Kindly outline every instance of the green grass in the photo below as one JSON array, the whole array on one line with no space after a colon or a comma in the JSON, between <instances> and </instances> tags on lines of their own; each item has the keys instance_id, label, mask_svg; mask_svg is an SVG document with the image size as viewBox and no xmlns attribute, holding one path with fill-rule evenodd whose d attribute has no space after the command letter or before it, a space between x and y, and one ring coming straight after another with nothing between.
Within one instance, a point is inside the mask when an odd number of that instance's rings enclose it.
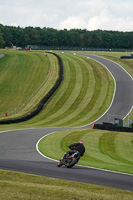
<instances>
[{"instance_id":1,"label":"green grass","mask_svg":"<svg viewBox=\"0 0 133 200\"><path fill-rule=\"evenodd\" d=\"M109 106L111 102L114 90L114 82L111 76L105 68L101 65L93 60L89 60L85 58L80 56L76 56L65 54L59 54L63 61L64 69L64 78L62 83L58 90L54 94L51 99L47 102L45 107L43 111L37 116L26 123L30 124L34 124L34 126L56 127L71 126L71 127L76 126L82 126L88 124L96 119L102 115L106 111Z\"/></svg>"},{"instance_id":2,"label":"green grass","mask_svg":"<svg viewBox=\"0 0 133 200\"><path fill-rule=\"evenodd\" d=\"M114 88L114 84L112 79L104 67L92 60L84 58L80 56L76 56L65 54L59 54L63 60L64 70L64 79L61 86L46 105L45 108L41 114L28 122L29 126L33 124L38 127L41 126L83 126L93 121L103 114L110 104L112 97ZM53 86L57 72L58 65L56 58L48 54L48 58L42 53L37 53L14 51L0 50L0 52L4 52L6 56L0 60L1 75L0 86L0 92L1 96L0 101L0 118L4 117L5 112L14 117L22 115L32 109L48 91L52 83ZM120 55L128 54L117 52L88 52L86 53L96 54L113 60L119 63L133 76L133 59L120 59ZM49 79L45 81L47 77L47 71L51 70ZM130 113L130 118L133 119L133 112ZM39 88L43 80L44 82L43 87ZM36 94L33 99L31 95L35 93Z\"/></svg>"},{"instance_id":3,"label":"green grass","mask_svg":"<svg viewBox=\"0 0 133 200\"><path fill-rule=\"evenodd\" d=\"M34 175L28 175L23 173L19 173L7 171L0 171L0 200L16 200L14 199L21 200L63 200L97 200L131 200L133 196L133 192L126 191L118 189L105 187L101 186L97 186L89 184L77 182L67 181L55 179L48 178Z\"/></svg>"},{"instance_id":4,"label":"green grass","mask_svg":"<svg viewBox=\"0 0 133 200\"><path fill-rule=\"evenodd\" d=\"M25 52L4 50L0 50L0 53L3 52L6 56L0 59L0 92L0 117L4 117L5 112L7 112L9 116L14 117L22 115L34 109L34 108L43 97L50 89L54 85L56 80L58 77L58 63L56 58L50 54L46 57L44 53ZM48 77L47 73L48 70L50 72Z\"/></svg>"},{"instance_id":5,"label":"green grass","mask_svg":"<svg viewBox=\"0 0 133 200\"><path fill-rule=\"evenodd\" d=\"M104 67L98 63L80 56L75 56L68 54L59 54L63 61L64 69L64 78L62 83L60 87L50 99L46 104L42 112L37 116L26 123L30 125L34 123L34 126L52 127L53 126L82 126L87 124L93 121L102 115L110 105L113 94L114 88L114 83L112 77ZM58 65L56 57L49 55L49 53L47 58L43 53L39 53L12 51L5 51L5 57L0 60L0 65L3 70L1 73L2 78L0 84L1 101L2 103L0 107L0 113L4 113L7 112L10 117L10 113L13 114L13 110L18 110L16 114L11 115L11 117L15 117L20 116L32 110L38 103L41 99L50 89L55 82L58 75ZM51 72L49 77L33 98L30 95L35 92L40 85L47 77L47 70ZM30 96L30 101L27 102L27 100ZM25 105L23 108L23 104Z\"/></svg>"},{"instance_id":6,"label":"green grass","mask_svg":"<svg viewBox=\"0 0 133 200\"><path fill-rule=\"evenodd\" d=\"M44 110L36 117L26 122L22 123L7 125L0 125L0 131L27 128L53 126L78 126L87 124L100 116L109 106L113 94L114 84L112 79L104 67L92 60L83 58L84 57L64 54L59 54L63 60L64 68L64 80L59 88L47 103ZM128 173L133 173L133 133L120 133L96 130L77 129L75 130L58 132L44 139L46 139L50 143L52 139L52 146L48 146L45 140L40 142L40 148L43 153L48 156L57 159L61 158L67 149L67 145L82 138L85 142L86 150L85 156L81 159L79 164L125 172ZM76 183L60 180L56 180L38 176L28 175L20 173L0 171L0 194L0 199L4 200L9 199L66 199L85 199L89 200L104 199L111 200L128 199L132 199L133 193L125 191L82 183ZM0 59L0 77L1 75L0 84L1 85L3 79L6 80L10 79L14 76L19 77L18 82L13 83L17 80L6 82L9 83L0 90L2 107L0 107L0 113L7 111L7 106L9 106L9 111L19 106L25 99L29 98L30 94L36 90L44 80L45 76L44 75L57 60L52 57L49 57L49 61L43 54L25 52L5 51L6 57ZM17 66L24 66L28 63L31 64L29 73L27 67L25 67L26 73L24 76L31 80L30 89L25 79L21 77L22 73L16 73ZM119 53L102 52L103 56L105 56L118 62ZM130 68L132 74L132 60L126 60L125 67ZM15 91L15 96L18 100L14 103L13 92L17 87L22 89L20 93ZM4 89L9 92L4 96ZM13 69L9 67L12 62L15 62L12 65ZM55 149L60 151L54 155ZM45 152L42 147L45 142ZM35 68L33 69L37 64L39 71ZM32 80L29 78L33 72ZM55 68L59 65L56 65L53 72L57 71ZM18 97L22 95L22 100L18 98ZM26 96L24 90L28 91ZM40 100L41 95L37 95ZM101 52L95 52L100 55ZM7 100L3 102L2 98ZM3 54L4 50L0 50ZM21 83L19 86L19 78ZM73 187L73 191L69 189ZM51 77L54 77L54 72ZM41 87L40 92L43 91Z\"/></svg>"},{"instance_id":7,"label":"green grass","mask_svg":"<svg viewBox=\"0 0 133 200\"><path fill-rule=\"evenodd\" d=\"M84 156L80 159L79 164L87 166L89 166L116 171L119 171L131 174L133 174L133 133L115 132L107 131L92 129L72 129L74 130L61 131L57 132L42 139L39 144L39 149L42 153L48 157L50 157L57 160L61 159L66 151L67 151L70 144L80 140L81 139L84 141L86 149ZM50 145L52 140L52 146Z\"/></svg>"}]
</instances>

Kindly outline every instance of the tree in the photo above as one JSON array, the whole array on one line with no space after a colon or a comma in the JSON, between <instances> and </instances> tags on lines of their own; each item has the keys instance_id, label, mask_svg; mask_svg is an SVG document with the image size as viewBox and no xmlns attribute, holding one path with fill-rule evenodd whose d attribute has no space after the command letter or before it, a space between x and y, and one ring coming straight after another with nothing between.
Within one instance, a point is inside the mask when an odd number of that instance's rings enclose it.
<instances>
[{"instance_id":1,"label":"tree","mask_svg":"<svg viewBox=\"0 0 133 200\"><path fill-rule=\"evenodd\" d=\"M28 45L36 45L40 47L43 46L61 46L65 48L70 47L78 47L87 48L85 47L94 48L105 48L109 49L116 48L133 49L133 32L126 32L99 30L89 31L86 29L76 29L66 30L68 29L61 30L57 30L52 28L48 28L44 27L45 28L35 27L35 28L30 26L25 28L9 26L5 26L1 24L0 25L0 46L3 46L10 47L13 45L17 46L24 47Z\"/></svg>"},{"instance_id":2,"label":"tree","mask_svg":"<svg viewBox=\"0 0 133 200\"><path fill-rule=\"evenodd\" d=\"M68 33L67 29L63 29L65 30L61 30L57 31L58 45L61 46L69 46L69 40Z\"/></svg>"},{"instance_id":3,"label":"tree","mask_svg":"<svg viewBox=\"0 0 133 200\"><path fill-rule=\"evenodd\" d=\"M0 47L3 47L5 43L2 36L2 33L0 31Z\"/></svg>"}]
</instances>

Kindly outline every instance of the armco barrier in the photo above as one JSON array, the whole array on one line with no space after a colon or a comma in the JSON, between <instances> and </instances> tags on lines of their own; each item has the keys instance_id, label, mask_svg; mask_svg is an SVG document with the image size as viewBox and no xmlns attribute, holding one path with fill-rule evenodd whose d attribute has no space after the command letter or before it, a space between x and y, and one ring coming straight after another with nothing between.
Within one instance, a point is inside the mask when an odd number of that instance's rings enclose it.
<instances>
[{"instance_id":1,"label":"armco barrier","mask_svg":"<svg viewBox=\"0 0 133 200\"><path fill-rule=\"evenodd\" d=\"M61 83L63 79L63 64L61 59L57 54L50 52L48 52L56 56L58 60L59 66L59 76L55 84L47 94L47 95L43 97L43 98L34 110L27 114L23 116L19 116L21 117L11 119L3 120L0 121L0 124L6 124L17 123L26 121L32 118L38 114L40 113L44 106L44 105L49 99L57 89Z\"/></svg>"},{"instance_id":2,"label":"armco barrier","mask_svg":"<svg viewBox=\"0 0 133 200\"><path fill-rule=\"evenodd\" d=\"M133 56L122 56L119 58L124 59L133 59Z\"/></svg>"},{"instance_id":3,"label":"armco barrier","mask_svg":"<svg viewBox=\"0 0 133 200\"><path fill-rule=\"evenodd\" d=\"M133 128L125 127L118 126L113 124L108 124L105 123L101 124L94 124L93 129L109 130L111 131L126 132L133 132Z\"/></svg>"}]
</instances>

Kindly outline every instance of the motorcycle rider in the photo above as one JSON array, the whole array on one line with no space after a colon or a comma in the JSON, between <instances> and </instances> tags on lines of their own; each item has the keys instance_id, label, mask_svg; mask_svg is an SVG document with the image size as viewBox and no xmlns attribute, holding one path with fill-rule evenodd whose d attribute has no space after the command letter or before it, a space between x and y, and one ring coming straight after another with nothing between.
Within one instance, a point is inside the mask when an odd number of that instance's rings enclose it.
<instances>
[{"instance_id":1,"label":"motorcycle rider","mask_svg":"<svg viewBox=\"0 0 133 200\"><path fill-rule=\"evenodd\" d=\"M67 155L72 155L73 153L78 151L79 152L81 157L84 155L85 151L84 143L83 140L79 140L79 142L71 144L70 146L69 144L69 148L72 150L67 151L64 156L63 159L63 160L69 156Z\"/></svg>"}]
</instances>

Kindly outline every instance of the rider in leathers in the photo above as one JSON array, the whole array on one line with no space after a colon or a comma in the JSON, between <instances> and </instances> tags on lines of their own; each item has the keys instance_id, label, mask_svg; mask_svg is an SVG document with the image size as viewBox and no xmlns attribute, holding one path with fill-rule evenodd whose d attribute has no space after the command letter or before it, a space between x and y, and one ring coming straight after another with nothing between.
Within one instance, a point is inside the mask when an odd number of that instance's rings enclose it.
<instances>
[{"instance_id":1,"label":"rider in leathers","mask_svg":"<svg viewBox=\"0 0 133 200\"><path fill-rule=\"evenodd\" d=\"M85 151L84 142L81 140L78 142L70 145L69 148L72 150L67 151L65 154L63 159L64 159L69 155L70 155L74 152L78 151L79 152L81 157L84 155Z\"/></svg>"}]
</instances>

